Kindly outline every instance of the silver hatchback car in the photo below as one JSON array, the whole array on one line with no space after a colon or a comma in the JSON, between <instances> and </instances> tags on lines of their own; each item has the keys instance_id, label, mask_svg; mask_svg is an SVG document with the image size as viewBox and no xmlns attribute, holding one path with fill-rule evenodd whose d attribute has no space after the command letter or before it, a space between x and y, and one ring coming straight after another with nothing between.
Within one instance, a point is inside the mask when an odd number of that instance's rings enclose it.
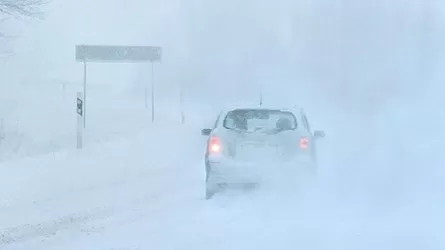
<instances>
[{"instance_id":1,"label":"silver hatchback car","mask_svg":"<svg viewBox=\"0 0 445 250\"><path fill-rule=\"evenodd\" d=\"M286 175L292 175L296 174L295 170L305 169L312 173L316 173L317 164L316 147L316 139L326 136L323 131L316 131L312 132L306 115L302 109L291 109L269 108L261 106L258 107L243 107L231 109L220 113L213 128L201 130L201 134L208 137L205 155L206 187L206 199L212 198L215 193L232 184L250 185L257 185L269 178L273 178L275 173L280 173Z\"/></svg>"}]
</instances>

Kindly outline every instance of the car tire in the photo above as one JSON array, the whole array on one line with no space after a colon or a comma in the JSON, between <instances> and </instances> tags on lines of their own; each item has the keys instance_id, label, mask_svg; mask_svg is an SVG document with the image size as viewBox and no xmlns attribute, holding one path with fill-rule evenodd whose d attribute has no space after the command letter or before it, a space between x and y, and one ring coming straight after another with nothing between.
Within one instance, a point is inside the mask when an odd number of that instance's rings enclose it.
<instances>
[{"instance_id":1,"label":"car tire","mask_svg":"<svg viewBox=\"0 0 445 250\"><path fill-rule=\"evenodd\" d=\"M205 195L206 193L206 200L208 200L212 198L219 190L219 186L216 184L208 180L206 182Z\"/></svg>"},{"instance_id":2,"label":"car tire","mask_svg":"<svg viewBox=\"0 0 445 250\"><path fill-rule=\"evenodd\" d=\"M318 174L318 165L316 161L314 161L310 164L309 169L309 173L311 177L316 177Z\"/></svg>"},{"instance_id":3,"label":"car tire","mask_svg":"<svg viewBox=\"0 0 445 250\"><path fill-rule=\"evenodd\" d=\"M217 187L217 185L212 182L211 179L210 167L208 163L206 163L206 172L205 189L205 194L206 200L208 200L212 198L218 190Z\"/></svg>"},{"instance_id":4,"label":"car tire","mask_svg":"<svg viewBox=\"0 0 445 250\"><path fill-rule=\"evenodd\" d=\"M317 162L313 160L310 160L312 161L306 163L301 169L301 174L307 178L312 178L310 179L316 178L316 177L318 174L318 169Z\"/></svg>"},{"instance_id":5,"label":"car tire","mask_svg":"<svg viewBox=\"0 0 445 250\"><path fill-rule=\"evenodd\" d=\"M210 200L214 195L216 193L215 189L211 188L208 184L206 185L205 196L206 200Z\"/></svg>"},{"instance_id":6,"label":"car tire","mask_svg":"<svg viewBox=\"0 0 445 250\"><path fill-rule=\"evenodd\" d=\"M312 174L316 175L318 171L318 164L316 160L315 159L311 162L310 167L310 169Z\"/></svg>"}]
</instances>

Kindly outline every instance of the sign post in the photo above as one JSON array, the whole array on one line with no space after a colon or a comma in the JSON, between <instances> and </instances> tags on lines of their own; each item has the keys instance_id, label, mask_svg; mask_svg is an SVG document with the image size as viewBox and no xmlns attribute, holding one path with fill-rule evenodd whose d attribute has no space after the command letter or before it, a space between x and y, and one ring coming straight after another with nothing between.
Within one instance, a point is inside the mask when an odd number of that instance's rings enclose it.
<instances>
[{"instance_id":1,"label":"sign post","mask_svg":"<svg viewBox=\"0 0 445 250\"><path fill-rule=\"evenodd\" d=\"M85 58L83 62L84 64L84 78L83 95L83 114L83 126L85 129L86 125L86 103L87 95L86 97L87 89L87 67L86 60Z\"/></svg>"},{"instance_id":2,"label":"sign post","mask_svg":"<svg viewBox=\"0 0 445 250\"><path fill-rule=\"evenodd\" d=\"M81 92L77 92L77 101L76 105L77 117L77 149L81 149L82 148L83 140L83 134L82 136L83 128L83 124L82 120L84 119L84 103L82 99L82 94Z\"/></svg>"},{"instance_id":3,"label":"sign post","mask_svg":"<svg viewBox=\"0 0 445 250\"><path fill-rule=\"evenodd\" d=\"M155 116L155 91L154 74L154 65L152 62L151 67L151 100L151 107L152 123L154 122Z\"/></svg>"},{"instance_id":4,"label":"sign post","mask_svg":"<svg viewBox=\"0 0 445 250\"><path fill-rule=\"evenodd\" d=\"M5 137L4 126L4 119L2 118L0 118L0 146L2 142L2 141Z\"/></svg>"},{"instance_id":5,"label":"sign post","mask_svg":"<svg viewBox=\"0 0 445 250\"><path fill-rule=\"evenodd\" d=\"M181 124L185 124L185 115L184 98L184 92L183 85L181 82L180 87L180 91L179 96L180 94L179 100L180 98L180 112Z\"/></svg>"},{"instance_id":6,"label":"sign post","mask_svg":"<svg viewBox=\"0 0 445 250\"><path fill-rule=\"evenodd\" d=\"M162 48L154 46L125 46L103 45L76 45L76 61L85 63L84 64L83 109L84 128L86 126L86 121L85 117L87 93L87 62L120 62L135 63L148 62L152 63L152 74L151 92L152 101L151 99L152 111L152 122L154 122L155 116L155 104L154 99L155 95L154 90L155 83L154 82L154 62L160 62L161 60ZM148 86L145 89L145 107L148 108Z\"/></svg>"}]
</instances>

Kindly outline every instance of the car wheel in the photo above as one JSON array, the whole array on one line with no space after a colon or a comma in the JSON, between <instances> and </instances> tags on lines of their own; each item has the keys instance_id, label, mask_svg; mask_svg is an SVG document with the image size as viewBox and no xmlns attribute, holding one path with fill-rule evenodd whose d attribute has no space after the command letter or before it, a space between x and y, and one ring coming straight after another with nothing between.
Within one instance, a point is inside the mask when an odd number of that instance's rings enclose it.
<instances>
[{"instance_id":1,"label":"car wheel","mask_svg":"<svg viewBox=\"0 0 445 250\"><path fill-rule=\"evenodd\" d=\"M313 160L311 163L310 169L311 167L311 171L313 174L317 174L318 170L318 164L316 160Z\"/></svg>"},{"instance_id":2,"label":"car wheel","mask_svg":"<svg viewBox=\"0 0 445 250\"><path fill-rule=\"evenodd\" d=\"M309 169L309 173L311 177L316 177L318 174L318 165L316 161L314 161L310 164Z\"/></svg>"},{"instance_id":3,"label":"car wheel","mask_svg":"<svg viewBox=\"0 0 445 250\"><path fill-rule=\"evenodd\" d=\"M215 191L215 190L207 185L206 186L206 191L205 196L206 194L206 200L208 200L212 198L216 192Z\"/></svg>"},{"instance_id":4,"label":"car wheel","mask_svg":"<svg viewBox=\"0 0 445 250\"><path fill-rule=\"evenodd\" d=\"M209 164L206 163L206 173L205 192L206 200L207 200L211 199L218 190L217 185L212 182L211 177L211 173Z\"/></svg>"},{"instance_id":5,"label":"car wheel","mask_svg":"<svg viewBox=\"0 0 445 250\"><path fill-rule=\"evenodd\" d=\"M212 198L218 191L219 190L219 186L215 184L208 180L206 181L206 185L205 192L207 201L208 200Z\"/></svg>"},{"instance_id":6,"label":"car wheel","mask_svg":"<svg viewBox=\"0 0 445 250\"><path fill-rule=\"evenodd\" d=\"M312 160L308 162L301 168L301 172L302 176L306 176L306 178L311 178L311 179L316 177L318 173L318 171L317 162Z\"/></svg>"}]
</instances>

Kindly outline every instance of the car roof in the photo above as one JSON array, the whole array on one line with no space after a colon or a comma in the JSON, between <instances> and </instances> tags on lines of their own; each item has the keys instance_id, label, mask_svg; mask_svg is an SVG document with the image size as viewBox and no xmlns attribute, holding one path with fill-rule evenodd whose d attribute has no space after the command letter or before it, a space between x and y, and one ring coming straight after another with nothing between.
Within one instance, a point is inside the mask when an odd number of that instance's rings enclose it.
<instances>
[{"instance_id":1,"label":"car roof","mask_svg":"<svg viewBox=\"0 0 445 250\"><path fill-rule=\"evenodd\" d=\"M240 109L261 109L274 110L289 111L295 114L298 114L304 111L303 110L302 108L297 106L291 107L287 107L268 105L238 105L236 106L231 106L226 108L221 112L226 113L227 113L233 110Z\"/></svg>"}]
</instances>

